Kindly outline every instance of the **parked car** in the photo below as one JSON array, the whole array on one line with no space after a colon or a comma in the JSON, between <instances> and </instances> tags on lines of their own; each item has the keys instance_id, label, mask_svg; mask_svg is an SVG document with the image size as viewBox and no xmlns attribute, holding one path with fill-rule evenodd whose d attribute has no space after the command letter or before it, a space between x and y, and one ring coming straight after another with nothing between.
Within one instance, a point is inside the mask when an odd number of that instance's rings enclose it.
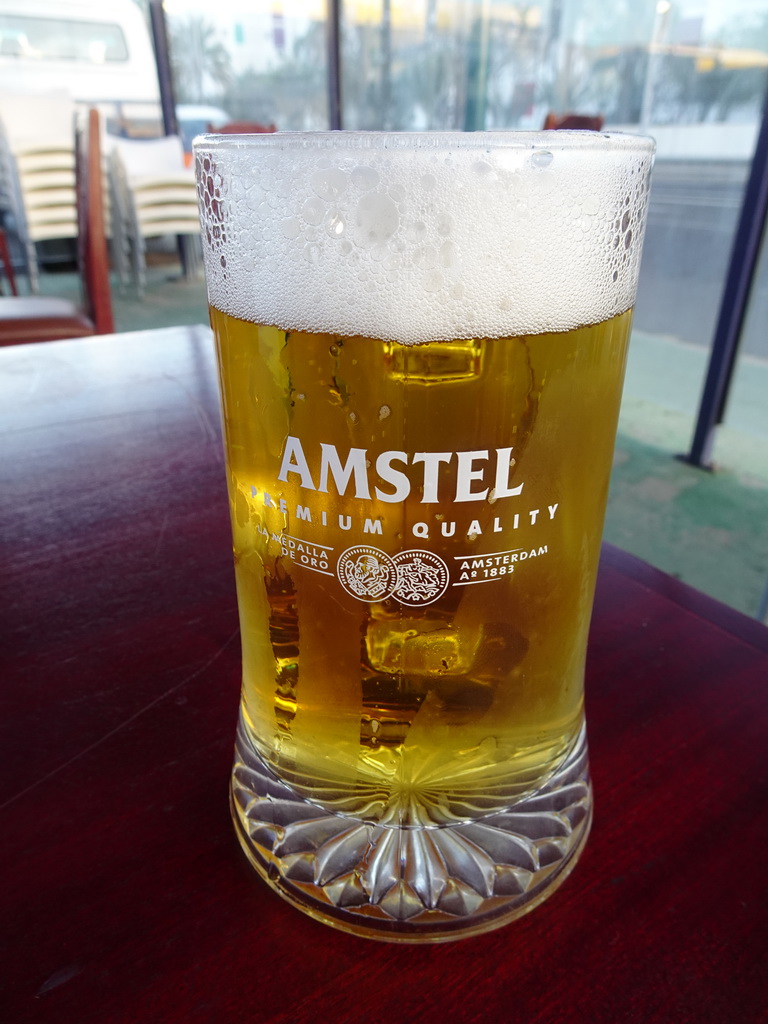
<instances>
[{"instance_id":1,"label":"parked car","mask_svg":"<svg viewBox=\"0 0 768 1024\"><path fill-rule=\"evenodd\" d=\"M230 115L220 107L200 104L176 104L177 123L183 144L186 163L191 166L192 142L195 136L216 128L227 123L231 120Z\"/></svg>"},{"instance_id":2,"label":"parked car","mask_svg":"<svg viewBox=\"0 0 768 1024\"><path fill-rule=\"evenodd\" d=\"M179 130L184 146L185 152L191 152L191 143L194 137L231 121L230 115L223 109L217 106L198 104L177 104L176 111Z\"/></svg>"}]
</instances>

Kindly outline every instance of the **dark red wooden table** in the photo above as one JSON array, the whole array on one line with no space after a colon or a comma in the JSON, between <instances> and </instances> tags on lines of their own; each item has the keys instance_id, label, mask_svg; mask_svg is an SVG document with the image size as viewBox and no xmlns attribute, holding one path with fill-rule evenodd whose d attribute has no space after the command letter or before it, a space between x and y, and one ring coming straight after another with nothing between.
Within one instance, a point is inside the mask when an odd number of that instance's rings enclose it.
<instances>
[{"instance_id":1,"label":"dark red wooden table","mask_svg":"<svg viewBox=\"0 0 768 1024\"><path fill-rule=\"evenodd\" d=\"M0 349L0 529L2 537L2 674L0 678L0 1021L69 1024L236 1022L370 1024L397 1022L639 1022L744 1024L768 1018L768 630L614 549L604 551L588 667L588 714L597 806L594 830L581 863L562 889L534 913L500 931L447 946L390 946L334 932L294 911L253 877L236 843L228 812L227 788L238 700L239 648L212 347L204 327Z\"/></svg>"}]
</instances>

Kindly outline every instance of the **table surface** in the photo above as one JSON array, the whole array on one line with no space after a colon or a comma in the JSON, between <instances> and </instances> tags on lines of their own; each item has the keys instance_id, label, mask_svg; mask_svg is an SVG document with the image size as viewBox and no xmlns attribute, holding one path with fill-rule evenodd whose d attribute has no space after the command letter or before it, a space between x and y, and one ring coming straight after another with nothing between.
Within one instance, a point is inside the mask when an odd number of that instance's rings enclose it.
<instances>
[{"instance_id":1,"label":"table surface","mask_svg":"<svg viewBox=\"0 0 768 1024\"><path fill-rule=\"evenodd\" d=\"M616 549L605 548L599 579L587 672L589 733L596 798L596 823L580 865L559 891L535 912L499 931L450 945L413 947L372 942L331 930L291 909L254 877L236 843L226 798L239 692L239 645L212 342L202 326L0 349L0 534L3 543L2 664L0 679L0 897L0 1020L96 1023L265 1022L269 1024L510 1021L540 1024L584 1022L748 1022L768 1020L768 630Z\"/></svg>"}]
</instances>

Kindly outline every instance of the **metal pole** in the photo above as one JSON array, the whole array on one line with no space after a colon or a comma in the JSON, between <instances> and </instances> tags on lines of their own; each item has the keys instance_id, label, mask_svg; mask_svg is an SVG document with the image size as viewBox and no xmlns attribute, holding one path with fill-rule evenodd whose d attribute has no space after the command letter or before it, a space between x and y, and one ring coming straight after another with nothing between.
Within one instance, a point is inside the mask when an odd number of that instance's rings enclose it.
<instances>
[{"instance_id":1,"label":"metal pole","mask_svg":"<svg viewBox=\"0 0 768 1024\"><path fill-rule=\"evenodd\" d=\"M176 106L166 20L162 0L150 0L149 9L159 86L164 130L166 136L179 134L176 113ZM177 248L182 274L186 278L189 272L189 264L184 236L178 235L177 240Z\"/></svg>"},{"instance_id":2,"label":"metal pole","mask_svg":"<svg viewBox=\"0 0 768 1024\"><path fill-rule=\"evenodd\" d=\"M464 131L484 130L485 126L487 95L490 22L490 0L482 0L481 11L474 19L468 49L467 72L467 95L464 119Z\"/></svg>"},{"instance_id":3,"label":"metal pole","mask_svg":"<svg viewBox=\"0 0 768 1024\"><path fill-rule=\"evenodd\" d=\"M768 94L766 94L761 123L734 241L706 378L691 448L684 460L697 467L709 469L716 426L722 419L754 277L760 253L768 209Z\"/></svg>"},{"instance_id":4,"label":"metal pole","mask_svg":"<svg viewBox=\"0 0 768 1024\"><path fill-rule=\"evenodd\" d=\"M162 0L150 0L149 9L157 72L159 85L164 131L166 135L178 135L178 125L176 115L176 107L170 55L168 41L167 27Z\"/></svg>"},{"instance_id":5,"label":"metal pole","mask_svg":"<svg viewBox=\"0 0 768 1024\"><path fill-rule=\"evenodd\" d=\"M340 45L341 0L328 0L327 7L328 77L328 104L329 124L330 130L342 130L341 64Z\"/></svg>"},{"instance_id":6,"label":"metal pole","mask_svg":"<svg viewBox=\"0 0 768 1024\"><path fill-rule=\"evenodd\" d=\"M757 618L768 625L768 581L767 579L760 601L757 612Z\"/></svg>"},{"instance_id":7,"label":"metal pole","mask_svg":"<svg viewBox=\"0 0 768 1024\"><path fill-rule=\"evenodd\" d=\"M651 40L648 49L648 58L640 112L639 126L641 130L647 130L652 118L654 96L660 65L661 49L663 45L671 7L669 0L658 0L655 10L655 17Z\"/></svg>"},{"instance_id":8,"label":"metal pole","mask_svg":"<svg viewBox=\"0 0 768 1024\"><path fill-rule=\"evenodd\" d=\"M381 128L385 130L392 128L390 116L392 88L391 90L391 82L392 49L391 42L391 0L383 0L382 7L381 46Z\"/></svg>"}]
</instances>

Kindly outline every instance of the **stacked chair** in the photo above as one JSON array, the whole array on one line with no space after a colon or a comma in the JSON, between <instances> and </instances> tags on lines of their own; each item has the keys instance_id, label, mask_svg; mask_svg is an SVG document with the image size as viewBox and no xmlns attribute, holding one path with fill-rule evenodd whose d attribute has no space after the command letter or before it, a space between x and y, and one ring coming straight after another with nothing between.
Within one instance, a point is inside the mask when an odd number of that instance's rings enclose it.
<instances>
[{"instance_id":1,"label":"stacked chair","mask_svg":"<svg viewBox=\"0 0 768 1024\"><path fill-rule=\"evenodd\" d=\"M35 243L55 239L75 239L78 234L75 193L74 104L66 95L4 95L0 97L0 189L8 233L16 236L21 246L31 292L38 291L39 274Z\"/></svg>"},{"instance_id":2,"label":"stacked chair","mask_svg":"<svg viewBox=\"0 0 768 1024\"><path fill-rule=\"evenodd\" d=\"M64 94L14 95L0 93L0 228L11 254L16 256L17 273L26 274L32 297L39 294L38 242L82 239L83 224L78 215L74 129L77 117L74 102ZM127 284L130 268L137 293L141 296L146 284L146 239L177 235L184 276L200 276L202 268L200 232L194 171L185 166L182 141L178 135L146 140L130 140L106 135L99 125L99 139L92 142L100 151L101 180L98 191L103 235L110 243L111 263L122 285ZM5 275L12 290L15 284L9 252L1 252L0 279ZM92 196L96 185L92 179L89 186Z\"/></svg>"},{"instance_id":3,"label":"stacked chair","mask_svg":"<svg viewBox=\"0 0 768 1024\"><path fill-rule=\"evenodd\" d=\"M74 240L78 234L75 170L75 132L76 114L74 102L64 93L32 95L0 94L0 202L7 234L15 239L22 254L23 271L28 275L29 289L35 295L39 290L39 274L37 243L55 240ZM106 235L112 240L113 263L122 283L127 280L127 240L118 219L113 228L109 191L105 188L103 192ZM102 161L102 173L106 179L106 158Z\"/></svg>"},{"instance_id":4,"label":"stacked chair","mask_svg":"<svg viewBox=\"0 0 768 1024\"><path fill-rule=\"evenodd\" d=\"M65 299L39 295L0 297L0 345L45 341L114 332L109 275L109 263L105 232L104 203L104 184L99 113L91 109L84 125L75 133L72 150L73 160L73 197L75 221L74 235L78 238L79 267L83 291L82 309Z\"/></svg>"},{"instance_id":5,"label":"stacked chair","mask_svg":"<svg viewBox=\"0 0 768 1024\"><path fill-rule=\"evenodd\" d=\"M186 277L200 275L202 265L199 239L200 231L194 171L185 166L182 140L176 134L157 139L139 140L111 138L110 175L114 217L120 219L129 245L134 281L138 294L142 293L146 283L146 240L153 237L173 235L180 237L182 265Z\"/></svg>"}]
</instances>

